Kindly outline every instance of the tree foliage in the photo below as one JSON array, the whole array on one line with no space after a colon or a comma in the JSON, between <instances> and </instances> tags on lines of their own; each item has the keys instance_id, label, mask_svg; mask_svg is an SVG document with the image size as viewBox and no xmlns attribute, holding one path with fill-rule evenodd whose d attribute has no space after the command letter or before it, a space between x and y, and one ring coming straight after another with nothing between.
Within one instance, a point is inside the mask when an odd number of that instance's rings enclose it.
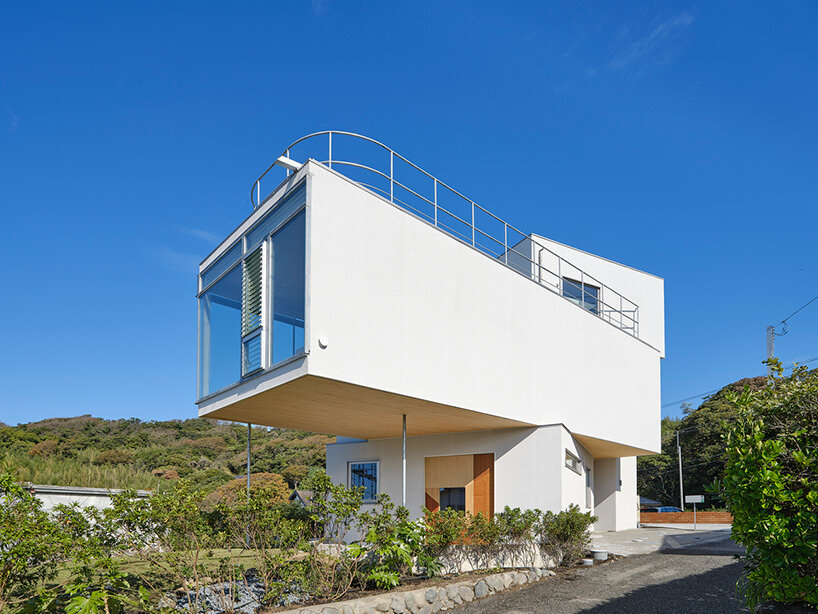
<instances>
[{"instance_id":1,"label":"tree foliage","mask_svg":"<svg viewBox=\"0 0 818 614\"><path fill-rule=\"evenodd\" d=\"M724 502L706 492L713 481L722 475L726 461L725 448L723 438L736 416L736 409L731 393L748 388L755 391L762 389L766 384L766 377L746 378L730 384L708 397L695 409L685 405L683 419L664 418L661 423L662 452L657 455L637 457L637 488L640 495L660 502L666 505L678 505L680 495L676 432L680 432L685 494L706 494L706 502L703 507L722 507Z\"/></svg>"},{"instance_id":2,"label":"tree foliage","mask_svg":"<svg viewBox=\"0 0 818 614\"><path fill-rule=\"evenodd\" d=\"M737 416L726 435L727 462L721 488L733 517L732 536L747 548L745 572L747 601L751 608L768 599L783 602L803 601L818 606L818 371L809 372L803 367L796 368L791 376L783 377L780 362L772 360L773 376L766 387L753 389L747 385L742 392L731 392L727 398L736 408Z\"/></svg>"}]
</instances>

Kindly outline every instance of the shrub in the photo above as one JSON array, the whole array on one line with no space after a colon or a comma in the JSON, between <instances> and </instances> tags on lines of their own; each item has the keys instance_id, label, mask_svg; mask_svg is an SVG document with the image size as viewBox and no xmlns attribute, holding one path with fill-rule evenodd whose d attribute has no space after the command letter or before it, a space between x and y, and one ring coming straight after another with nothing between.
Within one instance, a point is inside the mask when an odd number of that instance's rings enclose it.
<instances>
[{"instance_id":1,"label":"shrub","mask_svg":"<svg viewBox=\"0 0 818 614\"><path fill-rule=\"evenodd\" d=\"M467 515L467 526L465 532L466 551L471 563L474 568L487 568L500 565L503 548L502 536L500 526L491 518L487 517L481 512L475 516Z\"/></svg>"},{"instance_id":2,"label":"shrub","mask_svg":"<svg viewBox=\"0 0 818 614\"><path fill-rule=\"evenodd\" d=\"M352 551L353 556L366 556L370 564L365 578L374 582L379 589L390 589L399 585L401 578L409 574L416 560L419 568L429 575L434 575L440 570L436 558L428 555L422 549L423 536L418 523L409 520L409 510L402 506L395 507L387 494L380 494L373 510L361 514L360 521L363 537L360 543L353 544Z\"/></svg>"},{"instance_id":3,"label":"shrub","mask_svg":"<svg viewBox=\"0 0 818 614\"><path fill-rule=\"evenodd\" d=\"M58 528L41 508L41 502L28 492L9 474L0 474L0 559L0 612L7 606L21 602L32 596L37 586L44 581L52 579L56 574L58 558L62 545Z\"/></svg>"},{"instance_id":4,"label":"shrub","mask_svg":"<svg viewBox=\"0 0 818 614\"><path fill-rule=\"evenodd\" d=\"M556 564L571 565L575 563L584 555L591 543L590 526L598 519L589 512L582 513L577 505L571 504L569 508L556 514L550 511L542 513L534 529L543 557L552 559Z\"/></svg>"},{"instance_id":5,"label":"shrub","mask_svg":"<svg viewBox=\"0 0 818 614\"><path fill-rule=\"evenodd\" d=\"M458 543L462 543L467 523L465 515L452 509L447 509L440 511L431 511L425 508L423 509L424 517L420 527L424 555L430 559L439 560L448 573L460 572L462 568L464 549L457 547Z\"/></svg>"},{"instance_id":6,"label":"shrub","mask_svg":"<svg viewBox=\"0 0 818 614\"><path fill-rule=\"evenodd\" d=\"M230 508L220 503L220 510L226 519L231 543L239 543L252 552L255 560L255 569L265 588L265 601L269 602L279 597L293 581L300 583L303 579L303 564L296 559L299 552L308 549L306 542L310 532L307 520L288 517L280 505L276 506L270 499L270 492L263 490L251 490L250 500L244 499Z\"/></svg>"},{"instance_id":7,"label":"shrub","mask_svg":"<svg viewBox=\"0 0 818 614\"><path fill-rule=\"evenodd\" d=\"M42 458L51 456L57 452L59 446L58 442L52 439L48 439L35 444L28 452L29 456Z\"/></svg>"},{"instance_id":8,"label":"shrub","mask_svg":"<svg viewBox=\"0 0 818 614\"><path fill-rule=\"evenodd\" d=\"M503 511L496 514L495 518L503 547L503 555L506 560L510 561L511 567L517 567L520 563L531 564L533 555L533 530L541 512L537 510L527 510L523 511L518 508L511 508L507 505Z\"/></svg>"},{"instance_id":9,"label":"shrub","mask_svg":"<svg viewBox=\"0 0 818 614\"><path fill-rule=\"evenodd\" d=\"M99 454L93 461L95 465L118 465L131 463L133 459L132 455L128 452L124 450L114 449L107 450Z\"/></svg>"},{"instance_id":10,"label":"shrub","mask_svg":"<svg viewBox=\"0 0 818 614\"><path fill-rule=\"evenodd\" d=\"M272 504L286 501L290 491L286 484L279 474L272 473L256 473L250 475L250 491L264 491L265 498ZM224 503L229 506L247 498L247 489L246 476L225 482L207 496L204 502L205 506L211 508L220 503Z\"/></svg>"},{"instance_id":11,"label":"shrub","mask_svg":"<svg viewBox=\"0 0 818 614\"><path fill-rule=\"evenodd\" d=\"M773 374L767 387L754 391L747 388L740 394L733 393L730 398L737 406L737 419L726 435L727 465L720 486L729 509L733 514L732 537L747 548L744 576L745 594L749 606L753 608L761 602L770 599L783 602L803 601L818 606L818 373L798 366L789 377L782 377L783 370L778 360L771 360Z\"/></svg>"}]
</instances>

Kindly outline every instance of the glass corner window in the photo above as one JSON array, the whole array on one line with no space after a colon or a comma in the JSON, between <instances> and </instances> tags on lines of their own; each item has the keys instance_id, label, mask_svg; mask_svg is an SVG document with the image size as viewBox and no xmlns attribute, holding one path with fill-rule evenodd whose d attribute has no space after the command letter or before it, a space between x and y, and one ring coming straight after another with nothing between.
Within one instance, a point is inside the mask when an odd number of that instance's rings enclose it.
<instances>
[{"instance_id":1,"label":"glass corner window","mask_svg":"<svg viewBox=\"0 0 818 614\"><path fill-rule=\"evenodd\" d=\"M303 209L288 219L280 220L263 241L241 255L241 240L200 276L200 287L204 290L199 296L199 351L198 398L203 398L238 382L243 378L302 353L305 345L306 238L305 214Z\"/></svg>"}]
</instances>

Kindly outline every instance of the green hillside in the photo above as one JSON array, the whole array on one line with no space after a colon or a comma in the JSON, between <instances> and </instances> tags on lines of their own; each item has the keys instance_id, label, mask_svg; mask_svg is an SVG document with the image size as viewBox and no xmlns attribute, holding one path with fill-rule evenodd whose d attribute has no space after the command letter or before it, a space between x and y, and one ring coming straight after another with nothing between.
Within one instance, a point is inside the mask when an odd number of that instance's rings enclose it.
<instances>
[{"instance_id":1,"label":"green hillside","mask_svg":"<svg viewBox=\"0 0 818 614\"><path fill-rule=\"evenodd\" d=\"M142 422L136 419L107 420L84 415L71 418L55 418L14 426L0 425L0 470L9 471L23 481L44 484L115 488L164 489L179 477L187 478L211 490L245 472L247 425L203 419ZM312 468L325 466L325 445L335 438L299 431L254 427L252 431L252 473L278 473L293 486Z\"/></svg>"},{"instance_id":2,"label":"green hillside","mask_svg":"<svg viewBox=\"0 0 818 614\"><path fill-rule=\"evenodd\" d=\"M676 445L676 430L680 431L685 494L706 494L706 507L723 505L720 501L713 500L706 490L723 472L726 460L725 452L726 448L722 437L726 432L727 425L735 419L735 406L725 398L728 391L741 391L747 385L752 391L764 387L767 381L766 377L761 376L743 379L728 385L704 400L698 408L685 407L683 419L663 418L662 423L662 453L657 455L637 457L637 486L639 495L660 501L666 505L679 505L679 475Z\"/></svg>"}]
</instances>

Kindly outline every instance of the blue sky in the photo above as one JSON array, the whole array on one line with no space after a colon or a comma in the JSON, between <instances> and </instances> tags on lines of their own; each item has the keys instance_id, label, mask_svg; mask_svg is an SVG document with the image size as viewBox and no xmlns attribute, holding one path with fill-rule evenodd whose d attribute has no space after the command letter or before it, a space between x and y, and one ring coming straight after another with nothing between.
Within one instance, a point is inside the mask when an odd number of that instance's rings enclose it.
<instances>
[{"instance_id":1,"label":"blue sky","mask_svg":"<svg viewBox=\"0 0 818 614\"><path fill-rule=\"evenodd\" d=\"M316 2L6 4L0 26L0 249L4 290L0 304L0 420L9 423L88 413L103 417L182 418L195 416L195 266L249 212L249 185L287 143L309 132L330 128L360 132L378 138L517 226L665 277L668 355L663 364L663 403L671 403L763 371L764 330L818 294L816 254L818 155L817 5L813 3L448 3L444 4ZM784 363L818 357L818 301L790 320L790 332L776 341Z\"/></svg>"}]
</instances>

